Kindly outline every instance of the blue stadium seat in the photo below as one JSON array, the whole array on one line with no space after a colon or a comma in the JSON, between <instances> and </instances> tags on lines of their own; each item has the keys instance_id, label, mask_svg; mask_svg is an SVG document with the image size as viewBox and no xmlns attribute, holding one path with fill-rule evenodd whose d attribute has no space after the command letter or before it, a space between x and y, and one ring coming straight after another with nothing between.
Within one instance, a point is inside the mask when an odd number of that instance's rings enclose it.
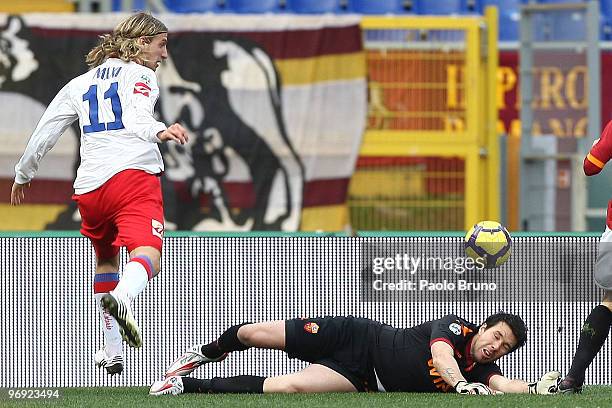
<instances>
[{"instance_id":1,"label":"blue stadium seat","mask_svg":"<svg viewBox=\"0 0 612 408\"><path fill-rule=\"evenodd\" d=\"M164 0L164 2L169 11L180 13L187 13L210 12L219 11L218 4L218 0Z\"/></svg>"},{"instance_id":2,"label":"blue stadium seat","mask_svg":"<svg viewBox=\"0 0 612 408\"><path fill-rule=\"evenodd\" d=\"M528 0L480 0L477 4L478 10L480 13L484 13L485 8L490 5L496 6L500 15L503 12L515 12L520 14L520 6L528 2Z\"/></svg>"},{"instance_id":3,"label":"blue stadium seat","mask_svg":"<svg viewBox=\"0 0 612 408\"><path fill-rule=\"evenodd\" d=\"M478 11L478 5L476 0L414 0L415 10L418 14L431 15L438 15L461 14L474 13Z\"/></svg>"},{"instance_id":4,"label":"blue stadium seat","mask_svg":"<svg viewBox=\"0 0 612 408\"><path fill-rule=\"evenodd\" d=\"M340 0L286 0L286 11L295 13L306 14L332 13L336 12L340 10Z\"/></svg>"},{"instance_id":5,"label":"blue stadium seat","mask_svg":"<svg viewBox=\"0 0 612 408\"><path fill-rule=\"evenodd\" d=\"M503 12L499 14L498 35L499 41L519 41L519 26L520 12L516 11L514 12Z\"/></svg>"},{"instance_id":6,"label":"blue stadium seat","mask_svg":"<svg viewBox=\"0 0 612 408\"><path fill-rule=\"evenodd\" d=\"M558 12L551 14L552 24L553 30L552 39L558 41L582 41L586 40L586 23L584 14L580 12L565 11L563 12Z\"/></svg>"},{"instance_id":7,"label":"blue stadium seat","mask_svg":"<svg viewBox=\"0 0 612 408\"><path fill-rule=\"evenodd\" d=\"M600 5L601 15L605 16L608 19L612 18L612 0L600 0Z\"/></svg>"},{"instance_id":8,"label":"blue stadium seat","mask_svg":"<svg viewBox=\"0 0 612 408\"><path fill-rule=\"evenodd\" d=\"M536 40L553 41L583 41L586 37L586 28L583 14L579 11L558 11L553 13L537 14L534 17L535 36ZM546 4L563 3L578 3L583 2L580 0L537 0L538 3Z\"/></svg>"},{"instance_id":9,"label":"blue stadium seat","mask_svg":"<svg viewBox=\"0 0 612 408\"><path fill-rule=\"evenodd\" d=\"M600 4L601 24L600 36L602 40L608 41L612 39L612 0L600 0Z\"/></svg>"},{"instance_id":10,"label":"blue stadium seat","mask_svg":"<svg viewBox=\"0 0 612 408\"><path fill-rule=\"evenodd\" d=\"M253 13L276 12L280 11L279 2L278 0L225 0L225 7L226 11L230 12L241 13Z\"/></svg>"},{"instance_id":11,"label":"blue stadium seat","mask_svg":"<svg viewBox=\"0 0 612 408\"><path fill-rule=\"evenodd\" d=\"M498 10L499 21L498 28L500 41L519 41L519 32L520 6L526 2L526 0L481 0L478 4L479 12L484 13L485 8L488 6L496 6Z\"/></svg>"},{"instance_id":12,"label":"blue stadium seat","mask_svg":"<svg viewBox=\"0 0 612 408\"><path fill-rule=\"evenodd\" d=\"M600 39L603 41L608 41L612 40L612 21L608 18L604 16L603 15L601 19L600 34Z\"/></svg>"},{"instance_id":13,"label":"blue stadium seat","mask_svg":"<svg viewBox=\"0 0 612 408\"><path fill-rule=\"evenodd\" d=\"M586 0L536 0L537 3L579 3L584 1Z\"/></svg>"},{"instance_id":14,"label":"blue stadium seat","mask_svg":"<svg viewBox=\"0 0 612 408\"><path fill-rule=\"evenodd\" d=\"M572 16L567 15L555 19L554 24L562 24L563 29L557 26L551 36L556 40L569 40L584 39L586 34L584 25L576 15ZM600 8L600 40L612 40L612 0L599 0ZM587 0L538 0L539 3L570 3L583 2Z\"/></svg>"},{"instance_id":15,"label":"blue stadium seat","mask_svg":"<svg viewBox=\"0 0 612 408\"><path fill-rule=\"evenodd\" d=\"M410 10L405 10L403 6L403 0L348 0L347 7L347 11L362 14L396 14L403 13Z\"/></svg>"}]
</instances>

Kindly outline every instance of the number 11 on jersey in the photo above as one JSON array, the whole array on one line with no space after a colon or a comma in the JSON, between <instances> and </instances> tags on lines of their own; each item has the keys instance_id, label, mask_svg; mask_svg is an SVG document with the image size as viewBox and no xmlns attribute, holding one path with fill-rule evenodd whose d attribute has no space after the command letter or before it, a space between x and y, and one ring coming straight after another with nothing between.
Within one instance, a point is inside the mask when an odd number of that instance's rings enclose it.
<instances>
[{"instance_id":1,"label":"number 11 on jersey","mask_svg":"<svg viewBox=\"0 0 612 408\"><path fill-rule=\"evenodd\" d=\"M83 125L83 133L93 133L108 130L114 130L123 129L124 127L122 120L122 108L120 99L117 91L118 87L118 82L113 82L104 94L104 99L110 99L113 113L115 118L113 122L101 123L98 117L98 109L99 111L97 92L97 85L91 85L88 90L83 96L83 101L89 102L89 115L90 125Z\"/></svg>"}]
</instances>

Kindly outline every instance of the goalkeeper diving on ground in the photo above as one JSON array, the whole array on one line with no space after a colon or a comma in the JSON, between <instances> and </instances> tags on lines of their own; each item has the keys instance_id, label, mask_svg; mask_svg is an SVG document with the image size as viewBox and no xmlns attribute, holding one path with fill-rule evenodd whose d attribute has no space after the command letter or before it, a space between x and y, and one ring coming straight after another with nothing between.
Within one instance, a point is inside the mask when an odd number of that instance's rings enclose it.
<instances>
[{"instance_id":1,"label":"goalkeeper diving on ground","mask_svg":"<svg viewBox=\"0 0 612 408\"><path fill-rule=\"evenodd\" d=\"M192 393L306 393L371 391L394 392L455 392L463 394L529 393L534 394L556 394L561 373L554 371L545 374L538 380L531 383L505 377L496 362L500 358L524 345L527 337L527 330L520 316L504 313L498 313L488 317L482 325L475 325L453 314L409 328L396 328L373 320L353 317L329 317L242 324L230 327L216 341L192 347L170 365L163 380L155 382L149 390L152 395ZM297 358L311 364L299 372L273 377L245 375L225 378L200 379L187 376L203 364L222 361L231 353L252 348L284 350L290 358Z\"/></svg>"}]
</instances>

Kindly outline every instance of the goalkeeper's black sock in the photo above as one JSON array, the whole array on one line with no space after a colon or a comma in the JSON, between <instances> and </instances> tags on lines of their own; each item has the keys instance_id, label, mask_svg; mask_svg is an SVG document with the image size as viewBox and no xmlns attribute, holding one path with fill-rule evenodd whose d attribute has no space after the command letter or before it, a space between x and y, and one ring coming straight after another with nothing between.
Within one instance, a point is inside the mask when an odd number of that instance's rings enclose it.
<instances>
[{"instance_id":1,"label":"goalkeeper's black sock","mask_svg":"<svg viewBox=\"0 0 612 408\"><path fill-rule=\"evenodd\" d=\"M226 352L241 351L250 348L250 346L244 345L238 338L238 330L243 326L252 323L241 323L243 324L236 325L229 328L221 335L217 341L218 346L221 351Z\"/></svg>"},{"instance_id":2,"label":"goalkeeper's black sock","mask_svg":"<svg viewBox=\"0 0 612 408\"><path fill-rule=\"evenodd\" d=\"M251 376L246 375L240 376L225 378L216 377L209 380L186 377L182 378L185 393L263 393L263 384L266 377Z\"/></svg>"},{"instance_id":3,"label":"goalkeeper's black sock","mask_svg":"<svg viewBox=\"0 0 612 408\"><path fill-rule=\"evenodd\" d=\"M211 393L211 380L205 379L201 379L190 377L182 377L182 381L184 389L184 393Z\"/></svg>"},{"instance_id":4,"label":"goalkeeper's black sock","mask_svg":"<svg viewBox=\"0 0 612 408\"><path fill-rule=\"evenodd\" d=\"M252 323L244 323L242 324L233 326L229 328L215 341L206 345L202 346L202 353L209 358L217 358L227 352L240 351L250 348L239 341L237 334L240 327Z\"/></svg>"},{"instance_id":5,"label":"goalkeeper's black sock","mask_svg":"<svg viewBox=\"0 0 612 408\"><path fill-rule=\"evenodd\" d=\"M201 351L203 355L207 357L212 359L216 359L220 357L225 353L219 348L217 339L213 342L202 346Z\"/></svg>"},{"instance_id":6,"label":"goalkeeper's black sock","mask_svg":"<svg viewBox=\"0 0 612 408\"><path fill-rule=\"evenodd\" d=\"M612 312L606 306L600 305L592 310L581 329L580 340L569 371L568 376L575 380L576 384L580 385L584 382L585 372L588 367L603 345L608 335L612 321Z\"/></svg>"}]
</instances>

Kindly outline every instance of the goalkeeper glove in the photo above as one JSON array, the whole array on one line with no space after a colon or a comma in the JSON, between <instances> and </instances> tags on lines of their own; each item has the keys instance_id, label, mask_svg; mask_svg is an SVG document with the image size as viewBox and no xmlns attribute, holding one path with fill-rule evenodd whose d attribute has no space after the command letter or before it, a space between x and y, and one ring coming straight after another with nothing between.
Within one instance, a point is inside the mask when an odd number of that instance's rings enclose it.
<instances>
[{"instance_id":1,"label":"goalkeeper glove","mask_svg":"<svg viewBox=\"0 0 612 408\"><path fill-rule=\"evenodd\" d=\"M543 375L538 381L528 384L529 392L531 394L538 394L543 395L554 394L558 392L559 388L559 384L561 381L561 377L560 372L556 371L552 371Z\"/></svg>"},{"instance_id":2,"label":"goalkeeper glove","mask_svg":"<svg viewBox=\"0 0 612 408\"><path fill-rule=\"evenodd\" d=\"M469 383L465 381L459 381L455 386L456 392L460 394L465 394L488 395L492 395L493 391L485 385L477 382Z\"/></svg>"}]
</instances>

